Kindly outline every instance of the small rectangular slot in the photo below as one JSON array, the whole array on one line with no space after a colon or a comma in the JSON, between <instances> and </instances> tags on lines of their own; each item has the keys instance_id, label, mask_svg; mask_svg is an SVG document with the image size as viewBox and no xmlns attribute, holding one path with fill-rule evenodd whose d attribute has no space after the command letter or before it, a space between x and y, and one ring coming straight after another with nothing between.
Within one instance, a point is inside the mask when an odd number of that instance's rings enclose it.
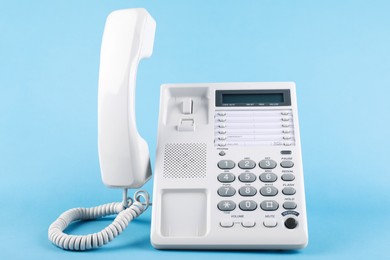
<instances>
[{"instance_id":1,"label":"small rectangular slot","mask_svg":"<svg viewBox=\"0 0 390 260\"><path fill-rule=\"evenodd\" d=\"M207 229L207 197L206 190L202 189L170 189L168 190L163 190L161 205L161 235L168 237L196 237L205 236Z\"/></svg>"}]
</instances>

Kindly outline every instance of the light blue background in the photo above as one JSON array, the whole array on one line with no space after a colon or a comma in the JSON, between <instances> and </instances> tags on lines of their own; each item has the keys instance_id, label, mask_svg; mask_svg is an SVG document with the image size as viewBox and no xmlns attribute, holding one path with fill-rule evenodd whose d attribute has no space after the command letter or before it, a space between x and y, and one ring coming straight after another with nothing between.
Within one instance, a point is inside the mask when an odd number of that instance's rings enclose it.
<instances>
[{"instance_id":1,"label":"light blue background","mask_svg":"<svg viewBox=\"0 0 390 260\"><path fill-rule=\"evenodd\" d=\"M389 169L390 129L390 1L384 1L167 1L16 1L1 1L0 14L0 259L30 258L51 259L93 257L100 260L110 257L129 259L151 258L168 259L178 258L195 259L203 258L290 259L389 259L390 229L390 174ZM67 252L54 247L47 239L47 228L60 213L69 208L83 206L93 206L121 199L121 190L106 189L100 179L97 151L97 87L100 44L106 16L114 9L145 6L157 21L157 32L153 57L141 63L138 76L137 103L138 128L149 144L153 164L155 155L159 96L159 87L162 83L252 81L295 81L297 85L308 213L310 244L305 250L294 252L236 252L156 251L149 243L150 211L144 215L111 244L102 249L84 253ZM112 220L103 220L71 228L77 234L97 231ZM145 186L151 192L152 181Z\"/></svg>"}]
</instances>

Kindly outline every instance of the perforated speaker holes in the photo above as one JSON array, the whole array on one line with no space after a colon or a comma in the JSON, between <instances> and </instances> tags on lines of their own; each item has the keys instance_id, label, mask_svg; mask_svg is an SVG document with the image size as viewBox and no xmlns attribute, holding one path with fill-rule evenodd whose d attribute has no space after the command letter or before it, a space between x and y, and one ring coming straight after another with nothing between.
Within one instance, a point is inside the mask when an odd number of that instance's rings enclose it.
<instances>
[{"instance_id":1,"label":"perforated speaker holes","mask_svg":"<svg viewBox=\"0 0 390 260\"><path fill-rule=\"evenodd\" d=\"M206 143L173 143L165 145L164 158L164 165L163 178L204 178L206 175Z\"/></svg>"}]
</instances>

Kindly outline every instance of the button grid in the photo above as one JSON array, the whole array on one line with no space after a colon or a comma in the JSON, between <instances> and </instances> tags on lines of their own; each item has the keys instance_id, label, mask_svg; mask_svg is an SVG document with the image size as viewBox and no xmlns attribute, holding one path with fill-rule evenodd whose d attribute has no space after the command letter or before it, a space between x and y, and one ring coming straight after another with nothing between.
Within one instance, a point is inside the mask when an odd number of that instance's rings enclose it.
<instances>
[{"instance_id":1,"label":"button grid","mask_svg":"<svg viewBox=\"0 0 390 260\"><path fill-rule=\"evenodd\" d=\"M237 162L230 160L222 160L217 163L218 168L225 171L217 175L217 181L226 186L221 186L216 192L222 199L227 197L234 198L238 196L242 199L237 202L230 200L221 200L217 205L218 210L226 212L237 211L246 212L260 210L264 212L274 212L280 209L285 210L292 210L297 208L296 202L292 201L284 201L281 207L275 198L291 198L296 192L295 188L290 186L295 179L294 173L282 173L279 181L277 175L273 171L278 165L282 168L293 168L294 164L292 161L283 160L278 163L270 159L261 160L257 162L248 159L244 159ZM274 218L266 218L263 223L264 226L269 228L276 227L278 223ZM256 222L249 219L244 219L241 223L241 227L254 227ZM220 226L226 228L235 226L233 222L229 220L224 220L220 222ZM289 185L283 188L281 192L272 184L276 182L288 183ZM230 171L238 165L237 169L245 171L235 175ZM267 171L257 175L253 172L255 168ZM240 183L244 185L235 188L230 185L234 183ZM262 184L257 191L258 182Z\"/></svg>"}]
</instances>

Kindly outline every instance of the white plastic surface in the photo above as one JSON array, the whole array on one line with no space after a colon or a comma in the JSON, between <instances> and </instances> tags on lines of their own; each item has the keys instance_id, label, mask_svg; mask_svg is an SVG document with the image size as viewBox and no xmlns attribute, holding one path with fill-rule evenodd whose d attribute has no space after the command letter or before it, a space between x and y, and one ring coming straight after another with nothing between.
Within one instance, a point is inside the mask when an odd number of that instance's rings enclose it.
<instances>
[{"instance_id":1,"label":"white plastic surface","mask_svg":"<svg viewBox=\"0 0 390 260\"><path fill-rule=\"evenodd\" d=\"M144 139L140 136L136 128L135 107L135 99L136 75L139 61L143 58L149 57L152 53L156 23L145 9L126 9L112 12L107 19L104 31L101 48L98 99L98 134L99 156L102 179L105 185L112 187L125 188L139 188L151 177L151 171L148 146Z\"/></svg>"},{"instance_id":2,"label":"white plastic surface","mask_svg":"<svg viewBox=\"0 0 390 260\"><path fill-rule=\"evenodd\" d=\"M308 238L303 174L295 83L289 82L259 83L215 83L171 84L163 85L161 89L159 125L155 167L151 235L152 246L161 249L298 249L307 246ZM216 107L216 90L288 90L291 95L291 105L279 106ZM238 168L238 162L245 159L255 161L256 167L246 171L255 174L256 179L252 184L239 181L238 176L247 170ZM266 197L260 194L259 190L267 184L277 188L279 192L275 197ZM217 208L218 203L224 200L231 200L237 205L233 211L222 211ZM275 200L279 206L275 211L265 211L260 208L260 203L266 200ZM225 185L234 188L237 192L231 197L220 197L216 191ZM258 207L252 211L242 211L238 204L244 200L254 200ZM274 172L278 179L273 183L264 183L258 179L263 172ZM231 172L236 178L232 183L220 183L216 177L223 172ZM258 192L252 198L239 195L239 188L250 185ZM182 131L176 126L184 120L193 120L196 126L193 131ZM276 160L276 169L266 170L259 168L259 162L266 159ZM216 166L220 160L233 160L236 166L230 170L221 170ZM193 100L193 114L183 114L182 102L189 99ZM295 229L288 229L284 224L285 220L292 217L299 223ZM297 190L294 195L286 196L281 192L284 187L293 187ZM283 209L283 202L294 201L298 206L293 210ZM280 175L292 172L295 177L294 181L283 181ZM281 168L280 161L289 160L294 162L293 168ZM228 126L221 135L218 131L220 122ZM281 150L290 150L292 154L282 155ZM289 126L281 126L287 122Z\"/></svg>"}]
</instances>

